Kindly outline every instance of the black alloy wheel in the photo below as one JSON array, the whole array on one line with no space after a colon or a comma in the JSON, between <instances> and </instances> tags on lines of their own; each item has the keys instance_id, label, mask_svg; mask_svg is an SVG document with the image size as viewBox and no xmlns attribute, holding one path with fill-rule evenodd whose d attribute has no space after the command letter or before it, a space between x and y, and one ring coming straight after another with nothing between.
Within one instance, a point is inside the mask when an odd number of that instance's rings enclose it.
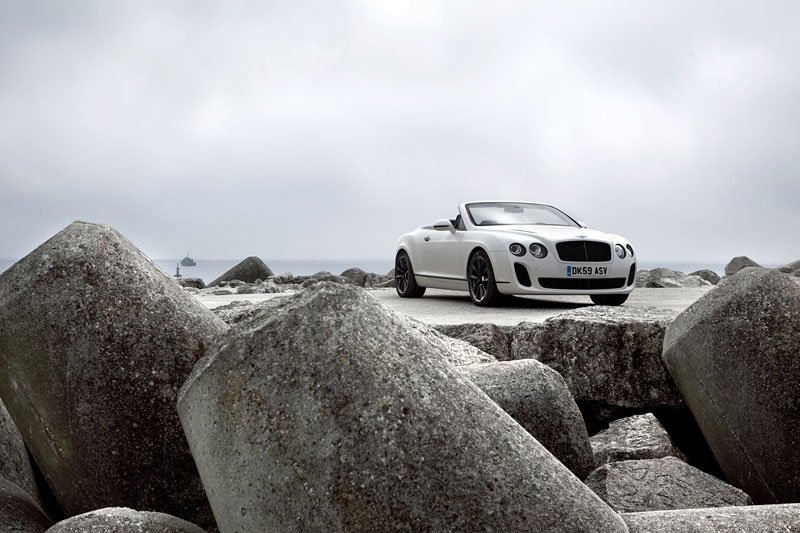
<instances>
[{"instance_id":1,"label":"black alloy wheel","mask_svg":"<svg viewBox=\"0 0 800 533\"><path fill-rule=\"evenodd\" d=\"M593 303L597 305L616 306L621 306L628 298L627 294L618 295L612 294L610 295L591 295L590 297Z\"/></svg>"},{"instance_id":2,"label":"black alloy wheel","mask_svg":"<svg viewBox=\"0 0 800 533\"><path fill-rule=\"evenodd\" d=\"M410 259L405 251L402 251L397 254L395 264L395 286L397 294L401 297L406 298L418 298L423 296L425 292L425 287L420 287L416 282Z\"/></svg>"},{"instance_id":3,"label":"black alloy wheel","mask_svg":"<svg viewBox=\"0 0 800 533\"><path fill-rule=\"evenodd\" d=\"M468 266L468 280L470 297L475 305L485 307L491 306L496 304L500 297L496 284L490 260L484 251L478 249L471 257Z\"/></svg>"}]
</instances>

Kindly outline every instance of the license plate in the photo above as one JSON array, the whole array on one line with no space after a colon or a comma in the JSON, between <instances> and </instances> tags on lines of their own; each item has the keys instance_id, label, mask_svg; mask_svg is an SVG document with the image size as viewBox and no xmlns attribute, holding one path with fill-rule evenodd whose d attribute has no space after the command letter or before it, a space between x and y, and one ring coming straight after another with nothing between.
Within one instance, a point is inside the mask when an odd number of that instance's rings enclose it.
<instances>
[{"instance_id":1,"label":"license plate","mask_svg":"<svg viewBox=\"0 0 800 533\"><path fill-rule=\"evenodd\" d=\"M567 277L599 277L606 276L608 267L602 266L585 265L577 266L568 265L566 268L566 273Z\"/></svg>"}]
</instances>

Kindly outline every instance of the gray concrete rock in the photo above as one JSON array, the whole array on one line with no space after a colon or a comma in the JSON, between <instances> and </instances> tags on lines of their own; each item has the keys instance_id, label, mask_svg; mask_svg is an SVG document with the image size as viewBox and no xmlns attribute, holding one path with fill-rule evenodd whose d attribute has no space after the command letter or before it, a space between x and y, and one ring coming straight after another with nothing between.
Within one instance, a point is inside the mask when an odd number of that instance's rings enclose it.
<instances>
[{"instance_id":1,"label":"gray concrete rock","mask_svg":"<svg viewBox=\"0 0 800 533\"><path fill-rule=\"evenodd\" d=\"M769 269L749 268L724 279L715 290L709 292L678 316L668 328L665 336L663 357L728 481L746 492L758 503L784 503L800 501L800 433L798 427L800 408L800 288L781 273Z\"/></svg>"},{"instance_id":2,"label":"gray concrete rock","mask_svg":"<svg viewBox=\"0 0 800 533\"><path fill-rule=\"evenodd\" d=\"M800 531L800 505L771 505L728 507L633 513L625 513L621 515L628 525L630 533L793 533Z\"/></svg>"},{"instance_id":3,"label":"gray concrete rock","mask_svg":"<svg viewBox=\"0 0 800 533\"><path fill-rule=\"evenodd\" d=\"M367 273L364 284L364 288L376 288L385 287L389 284L394 287L394 279L387 276L382 275L373 273Z\"/></svg>"},{"instance_id":4,"label":"gray concrete rock","mask_svg":"<svg viewBox=\"0 0 800 533\"><path fill-rule=\"evenodd\" d=\"M760 265L748 257L744 256L737 256L732 259L725 267L724 271L726 276L729 276L734 274L745 268L754 267L762 267Z\"/></svg>"},{"instance_id":5,"label":"gray concrete rock","mask_svg":"<svg viewBox=\"0 0 800 533\"><path fill-rule=\"evenodd\" d=\"M609 463L601 466L586 479L586 484L615 510L619 512L636 512L745 505L749 505L753 502L745 493L693 467L674 457L665 457L658 459L631 460Z\"/></svg>"},{"instance_id":6,"label":"gray concrete rock","mask_svg":"<svg viewBox=\"0 0 800 533\"><path fill-rule=\"evenodd\" d=\"M301 286L305 288L309 287L321 282L330 282L342 284L343 283L347 283L347 279L340 276L337 276L326 271L321 271L302 279ZM295 281L297 281L296 277Z\"/></svg>"},{"instance_id":7,"label":"gray concrete rock","mask_svg":"<svg viewBox=\"0 0 800 533\"><path fill-rule=\"evenodd\" d=\"M238 294L248 294L263 293L263 291L259 289L259 287L254 284L244 284L237 287L235 293Z\"/></svg>"},{"instance_id":8,"label":"gray concrete rock","mask_svg":"<svg viewBox=\"0 0 800 533\"><path fill-rule=\"evenodd\" d=\"M176 281L183 287L189 287L197 289L202 289L206 288L205 284L201 278L178 278Z\"/></svg>"},{"instance_id":9,"label":"gray concrete rock","mask_svg":"<svg viewBox=\"0 0 800 533\"><path fill-rule=\"evenodd\" d=\"M267 294L272 293L278 293L282 292L282 288L276 283L271 279L262 282L259 287L259 291Z\"/></svg>"},{"instance_id":10,"label":"gray concrete rock","mask_svg":"<svg viewBox=\"0 0 800 533\"><path fill-rule=\"evenodd\" d=\"M438 331L446 335L469 343L483 351L490 354L503 361L511 359L511 344L513 327L499 326L489 323L467 323L469 324L451 325L440 325L434 326Z\"/></svg>"},{"instance_id":11,"label":"gray concrete rock","mask_svg":"<svg viewBox=\"0 0 800 533\"><path fill-rule=\"evenodd\" d=\"M223 281L238 280L248 283L254 283L258 280L263 280L273 277L274 275L270 268L259 258L255 256L250 256L239 263L207 285L211 287L218 285Z\"/></svg>"},{"instance_id":12,"label":"gray concrete rock","mask_svg":"<svg viewBox=\"0 0 800 533\"><path fill-rule=\"evenodd\" d=\"M470 365L459 367L462 373L483 391L578 477L583 480L594 470L595 464L586 427L581 414L562 378L558 373L538 361L529 359L525 360Z\"/></svg>"},{"instance_id":13,"label":"gray concrete rock","mask_svg":"<svg viewBox=\"0 0 800 533\"><path fill-rule=\"evenodd\" d=\"M538 531L625 531L621 519L479 389L447 362L436 342L408 327L408 323L365 291L348 285L323 283L289 298L265 320L243 323L219 341L213 354L199 363L181 391L178 410L222 531L447 531L522 531L535 526Z\"/></svg>"},{"instance_id":14,"label":"gray concrete rock","mask_svg":"<svg viewBox=\"0 0 800 533\"><path fill-rule=\"evenodd\" d=\"M525 359L532 359L541 360L542 358L544 340L546 336L547 327L544 323L522 322L513 328L511 333L510 354L510 360Z\"/></svg>"},{"instance_id":15,"label":"gray concrete rock","mask_svg":"<svg viewBox=\"0 0 800 533\"><path fill-rule=\"evenodd\" d=\"M293 283L294 276L291 272L287 272L278 275L273 278L273 281L277 284L284 284Z\"/></svg>"},{"instance_id":16,"label":"gray concrete rock","mask_svg":"<svg viewBox=\"0 0 800 533\"><path fill-rule=\"evenodd\" d=\"M641 308L592 306L563 313L545 321L540 332L535 329L527 331L539 346L530 349L529 353L561 373L576 401L639 409L650 409L658 407L674 407L682 405L682 400L661 358L661 351L664 331L676 314L671 311L654 308Z\"/></svg>"},{"instance_id":17,"label":"gray concrete rock","mask_svg":"<svg viewBox=\"0 0 800 533\"><path fill-rule=\"evenodd\" d=\"M692 275L697 276L707 281L713 285L717 285L721 278L717 273L711 270L707 269L700 269L689 274Z\"/></svg>"},{"instance_id":18,"label":"gray concrete rock","mask_svg":"<svg viewBox=\"0 0 800 533\"><path fill-rule=\"evenodd\" d=\"M590 441L596 465L600 466L607 463L627 460L646 459L655 459L674 455L673 445L667 433L653 414L648 413L643 415L637 415L617 420L610 423L609 428L591 437Z\"/></svg>"},{"instance_id":19,"label":"gray concrete rock","mask_svg":"<svg viewBox=\"0 0 800 533\"><path fill-rule=\"evenodd\" d=\"M179 518L164 513L139 511L127 508L104 508L79 515L60 522L49 529L46 533L84 533L88 532L109 533L205 533L204 530L193 524Z\"/></svg>"},{"instance_id":20,"label":"gray concrete rock","mask_svg":"<svg viewBox=\"0 0 800 533\"><path fill-rule=\"evenodd\" d=\"M234 291L229 289L217 289L215 290L210 290L211 294L219 296L223 296L230 295L234 294Z\"/></svg>"},{"instance_id":21,"label":"gray concrete rock","mask_svg":"<svg viewBox=\"0 0 800 533\"><path fill-rule=\"evenodd\" d=\"M175 411L176 393L196 362L227 326L190 296L119 233L105 225L75 222L51 238L0 276L0 395L66 514L76 514L114 503L149 509L159 509L200 522L213 523L207 501Z\"/></svg>"},{"instance_id":22,"label":"gray concrete rock","mask_svg":"<svg viewBox=\"0 0 800 533\"><path fill-rule=\"evenodd\" d=\"M27 492L14 483L0 477L0 531L5 532L40 533L46 531L52 522L42 509L38 501Z\"/></svg>"},{"instance_id":23,"label":"gray concrete rock","mask_svg":"<svg viewBox=\"0 0 800 533\"><path fill-rule=\"evenodd\" d=\"M367 277L367 272L357 267L353 267L344 271L340 275L340 277L345 279L349 283L357 286L364 287Z\"/></svg>"},{"instance_id":24,"label":"gray concrete rock","mask_svg":"<svg viewBox=\"0 0 800 533\"><path fill-rule=\"evenodd\" d=\"M0 477L16 485L37 502L41 502L33 471L23 439L4 404L0 401Z\"/></svg>"}]
</instances>

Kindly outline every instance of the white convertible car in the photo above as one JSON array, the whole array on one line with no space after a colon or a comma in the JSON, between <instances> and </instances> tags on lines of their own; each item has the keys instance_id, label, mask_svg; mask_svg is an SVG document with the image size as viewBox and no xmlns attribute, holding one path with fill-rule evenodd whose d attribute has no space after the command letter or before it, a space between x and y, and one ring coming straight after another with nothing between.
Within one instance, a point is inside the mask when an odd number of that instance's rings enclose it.
<instances>
[{"instance_id":1,"label":"white convertible car","mask_svg":"<svg viewBox=\"0 0 800 533\"><path fill-rule=\"evenodd\" d=\"M404 235L399 239L395 263L396 291L402 297L422 297L427 287L468 291L473 302L479 306L490 306L498 302L502 295L589 295L594 303L604 305L622 305L634 287L636 268L633 246L623 237L589 229L555 207L543 204L519 202L470 202L459 205L459 213L454 220L443 219Z\"/></svg>"}]
</instances>

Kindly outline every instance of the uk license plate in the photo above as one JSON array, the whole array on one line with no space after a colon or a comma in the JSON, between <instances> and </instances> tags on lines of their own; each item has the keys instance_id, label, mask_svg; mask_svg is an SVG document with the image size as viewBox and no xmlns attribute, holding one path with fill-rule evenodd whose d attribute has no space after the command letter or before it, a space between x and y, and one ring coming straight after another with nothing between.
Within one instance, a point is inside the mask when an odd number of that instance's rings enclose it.
<instances>
[{"instance_id":1,"label":"uk license plate","mask_svg":"<svg viewBox=\"0 0 800 533\"><path fill-rule=\"evenodd\" d=\"M599 277L606 276L608 267L604 266L585 265L577 266L567 265L566 272L567 277Z\"/></svg>"}]
</instances>

